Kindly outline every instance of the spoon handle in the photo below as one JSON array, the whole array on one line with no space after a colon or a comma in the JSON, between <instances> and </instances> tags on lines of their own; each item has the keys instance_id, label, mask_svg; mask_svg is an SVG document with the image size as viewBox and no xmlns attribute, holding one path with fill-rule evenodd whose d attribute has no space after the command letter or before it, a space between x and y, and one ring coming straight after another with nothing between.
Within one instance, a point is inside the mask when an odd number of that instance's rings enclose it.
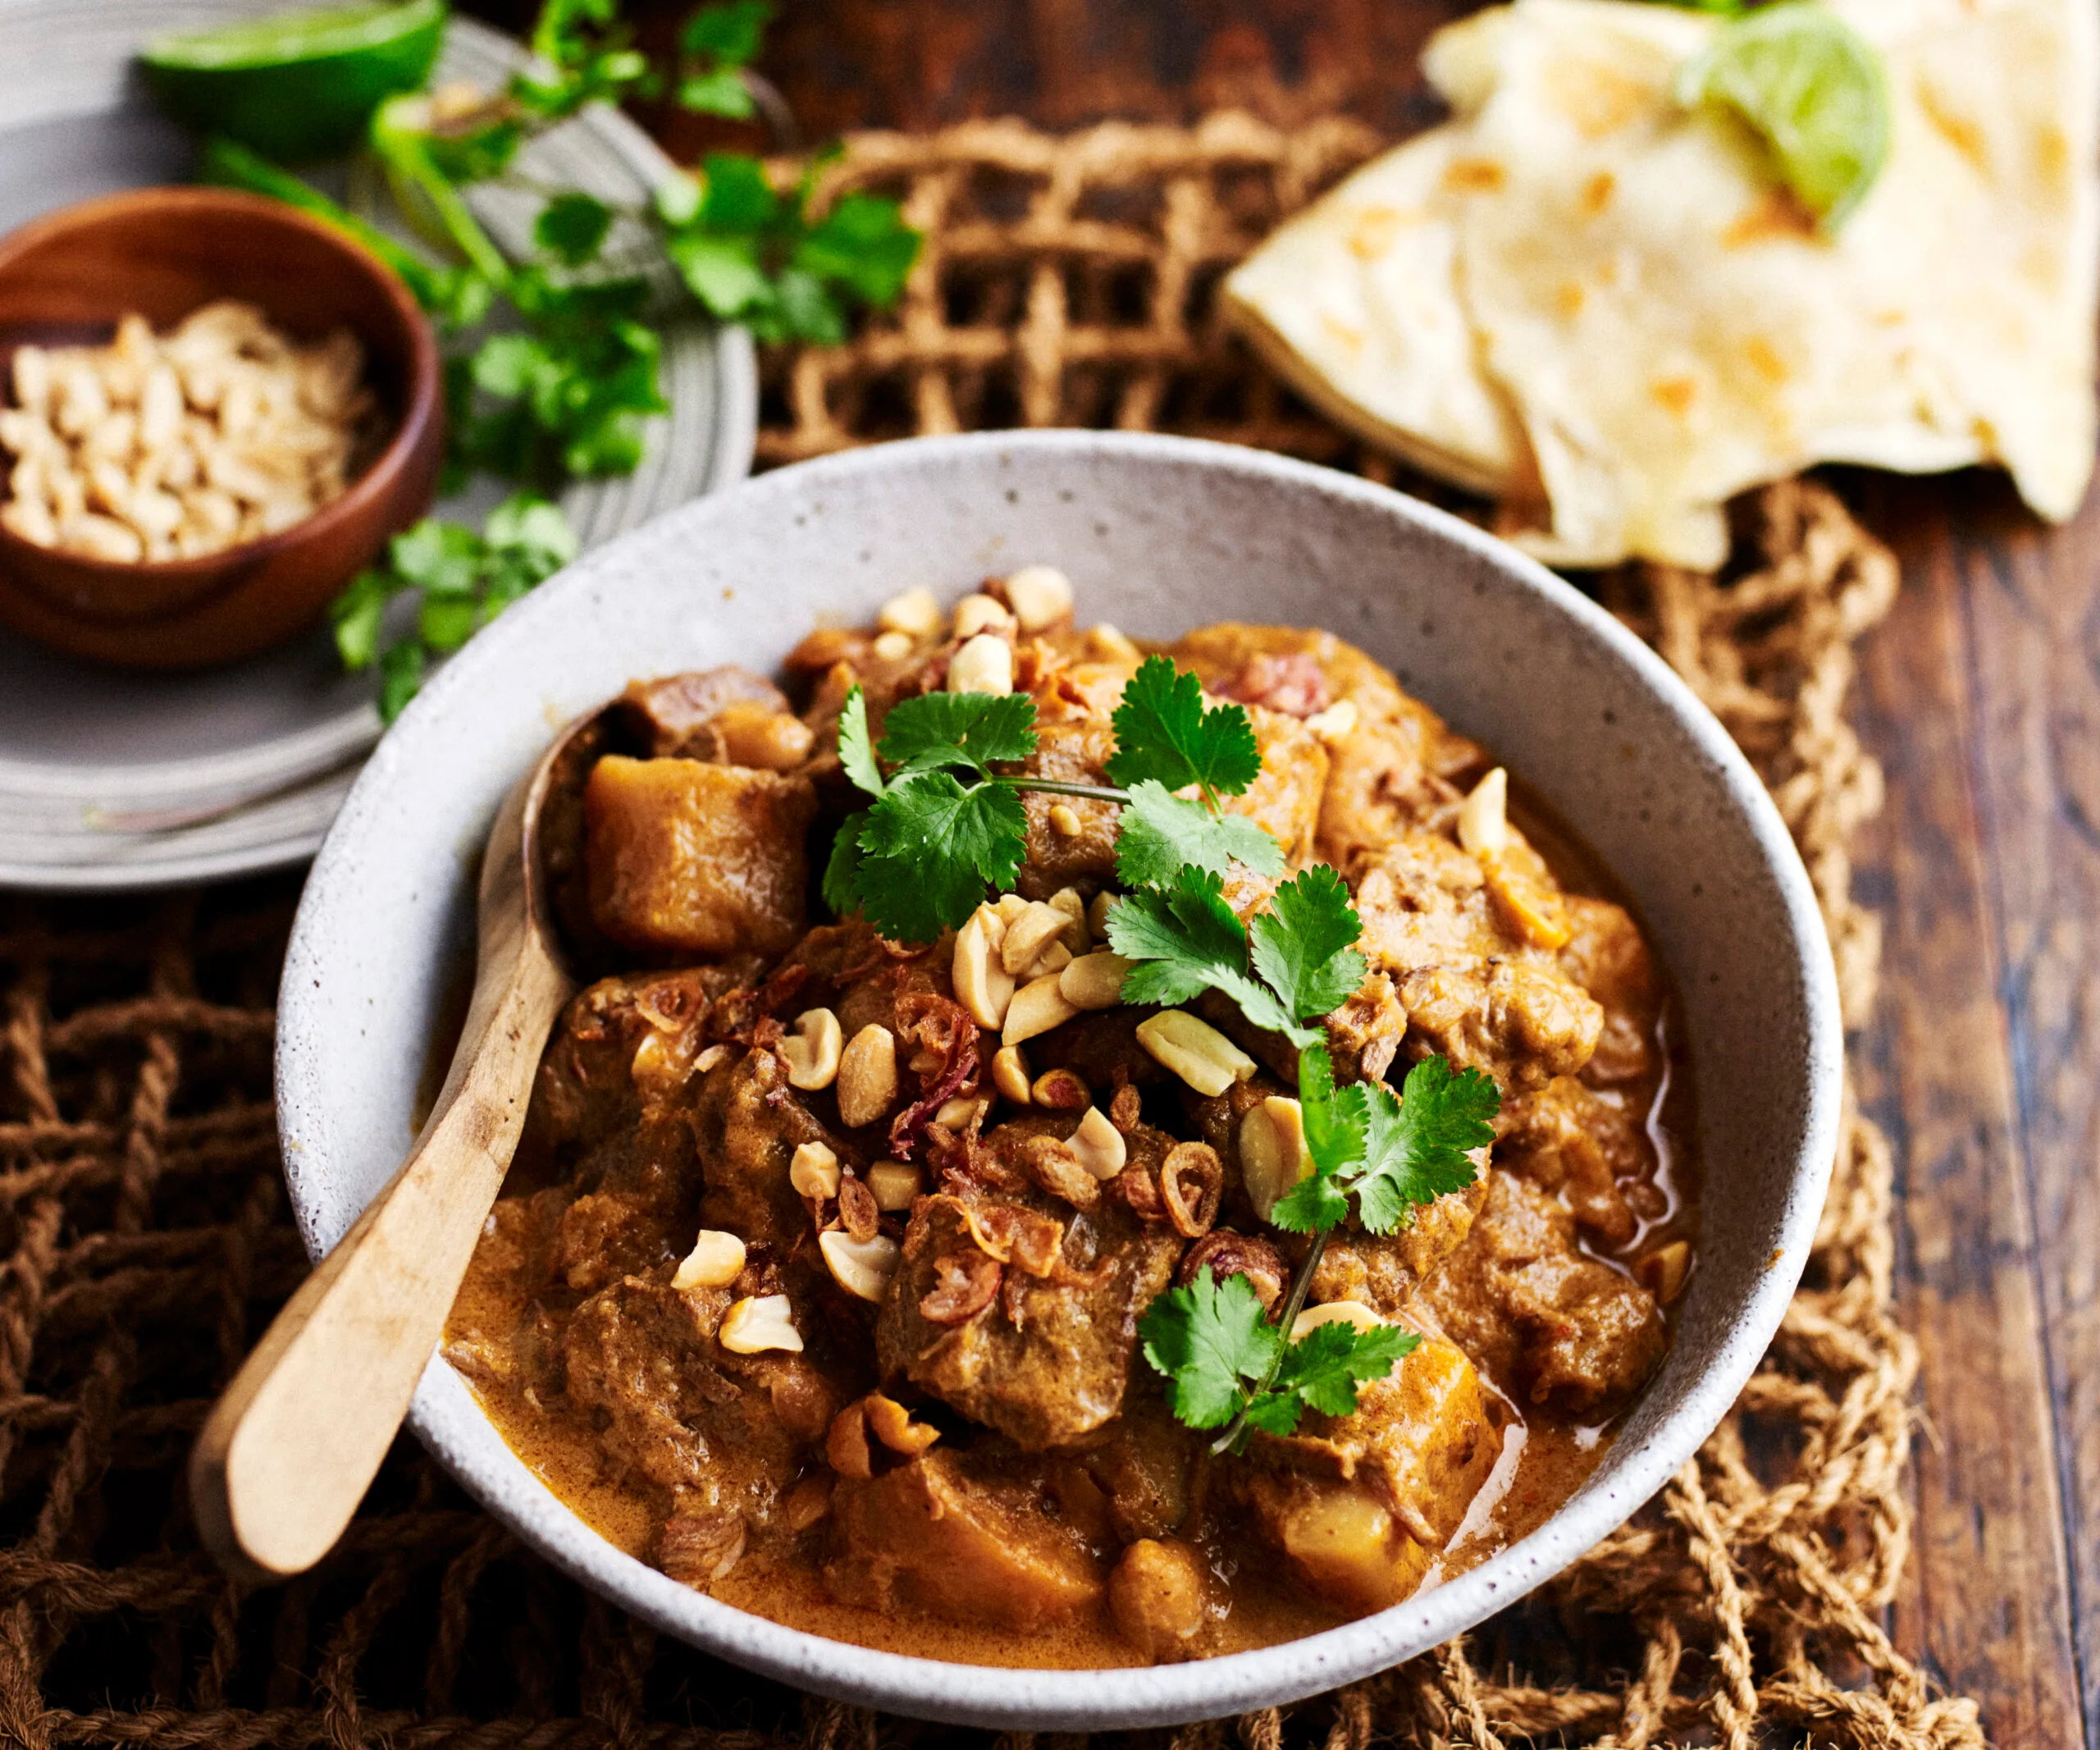
<instances>
[{"instance_id":1,"label":"spoon handle","mask_svg":"<svg viewBox=\"0 0 2100 1750\"><path fill-rule=\"evenodd\" d=\"M341 1535L382 1461L436 1346L522 1131L541 1050L573 983L530 930L500 930L495 944L485 929L479 980L445 1090L403 1166L286 1304L211 1413L192 1451L189 1478L194 1511L205 1543L227 1572L249 1581L286 1578L313 1565Z\"/></svg>"}]
</instances>

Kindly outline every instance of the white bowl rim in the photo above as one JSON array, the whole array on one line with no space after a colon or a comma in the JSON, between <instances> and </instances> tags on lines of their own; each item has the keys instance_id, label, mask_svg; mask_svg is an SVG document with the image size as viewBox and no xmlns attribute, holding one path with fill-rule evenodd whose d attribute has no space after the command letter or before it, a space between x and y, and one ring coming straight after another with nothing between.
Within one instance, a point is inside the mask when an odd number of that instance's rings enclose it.
<instances>
[{"instance_id":1,"label":"white bowl rim","mask_svg":"<svg viewBox=\"0 0 2100 1750\"><path fill-rule=\"evenodd\" d=\"M1719 1423L1764 1355L1805 1267L1823 1207L1839 1135L1843 1033L1833 966L1819 908L1796 848L1763 784L1720 723L1660 657L1601 606L1516 549L1445 511L1363 478L1267 451L1172 435L1053 429L906 439L806 461L747 481L696 504L757 509L828 482L948 455L1100 455L1199 465L1364 503L1476 555L1545 600L1628 665L1665 705L1716 773L1760 848L1787 914L1801 981L1807 1087L1799 1151L1785 1194L1775 1262L1758 1277L1710 1364L1606 1487L1572 1498L1536 1531L1476 1567L1392 1608L1297 1641L1185 1664L1108 1670L1019 1669L946 1662L869 1648L778 1624L691 1589L614 1547L542 1485L518 1499L476 1469L466 1442L488 1422L462 1380L434 1355L410 1411L409 1426L460 1483L553 1565L659 1629L763 1675L851 1702L952 1724L1040 1729L1117 1729L1182 1723L1294 1702L1388 1668L1465 1630L1559 1573L1619 1526L1667 1483ZM326 1075L326 1062L300 1021L324 954L321 924L356 874L349 847L377 800L386 761L374 760L342 808L307 881L289 946L281 997L276 1078L288 1189L309 1254L320 1256L349 1221L325 1231L301 1189L326 1145L307 1126L302 1090ZM409 708L405 724L481 680L513 642L586 587L594 569L628 536L580 559L478 635Z\"/></svg>"}]
</instances>

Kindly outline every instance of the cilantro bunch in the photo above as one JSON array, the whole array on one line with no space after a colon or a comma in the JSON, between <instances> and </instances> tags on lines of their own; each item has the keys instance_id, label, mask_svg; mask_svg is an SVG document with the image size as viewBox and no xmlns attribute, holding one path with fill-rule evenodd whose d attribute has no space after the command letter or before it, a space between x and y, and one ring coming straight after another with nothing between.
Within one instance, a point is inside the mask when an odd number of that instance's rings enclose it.
<instances>
[{"instance_id":1,"label":"cilantro bunch","mask_svg":"<svg viewBox=\"0 0 2100 1750\"><path fill-rule=\"evenodd\" d=\"M223 138L206 142L203 178L287 200L353 234L395 267L447 336L448 481L455 488L476 472L495 473L547 499L571 478L632 473L641 457L646 421L666 409L660 380L664 299L650 267L714 318L745 324L762 340L842 340L851 311L894 304L921 244L894 201L851 193L812 212L818 159L783 191L755 158L711 154L697 173L670 179L645 206L623 209L582 191L540 189L514 168L523 145L592 104L660 94L667 83L634 43L615 0L545 0L530 39L536 61L498 91L465 103L443 91L390 98L373 114L367 146L399 209L429 250L409 247L245 147ZM413 695L431 656L455 647L429 634L459 625L456 597L443 594L401 638L381 649L373 601L428 589L432 570L416 539L354 583L336 610L339 651L347 669L381 665L381 714L390 720ZM683 25L668 95L686 109L740 120L757 112L750 66L762 46L770 0L730 0L701 8ZM513 260L490 237L465 199L468 188L496 182L540 195L531 259ZM451 547L491 537L456 526ZM508 598L500 587L476 595L477 609Z\"/></svg>"},{"instance_id":2,"label":"cilantro bunch","mask_svg":"<svg viewBox=\"0 0 2100 1750\"><path fill-rule=\"evenodd\" d=\"M1185 1426L1225 1428L1216 1450L1239 1451L1255 1430L1287 1436L1307 1407L1339 1416L1355 1409L1358 1384L1385 1377L1419 1340L1396 1326L1364 1331L1336 1321L1290 1340L1329 1234L1354 1213L1370 1232L1386 1234L1406 1226L1415 1207L1472 1182L1470 1151L1490 1144L1500 1096L1491 1079L1434 1057L1413 1067L1399 1098L1382 1083L1337 1085L1321 1021L1358 989L1366 976L1359 917L1337 872L1317 865L1276 885L1267 908L1244 924L1223 896L1235 866L1273 877L1285 866L1283 848L1253 820L1223 811L1222 798L1245 793L1262 770L1253 724L1239 706L1205 706L1198 678L1155 656L1139 666L1113 716L1116 748L1103 769L1112 785L1052 779L1011 770L1037 751L1034 702L1026 696L934 693L897 701L874 741L860 688L849 692L840 720L838 750L845 774L871 802L841 825L822 884L826 902L841 913L859 908L886 936L921 942L965 923L987 893L1011 887L1026 855L1025 788L1120 804L1116 873L1126 890L1109 913L1109 947L1134 963L1121 991L1130 1004L1179 1006L1211 989L1230 998L1252 1026L1281 1035L1299 1048L1299 1096L1312 1171L1274 1205L1275 1225L1314 1236L1276 1321L1271 1322L1248 1279L1201 1270L1193 1282L1157 1299L1138 1326L1147 1361L1167 1380L1171 1407Z\"/></svg>"},{"instance_id":3,"label":"cilantro bunch","mask_svg":"<svg viewBox=\"0 0 2100 1750\"><path fill-rule=\"evenodd\" d=\"M577 556L577 537L557 505L527 494L518 494L495 507L479 534L461 524L428 517L391 540L386 564L363 571L331 607L336 642L347 667L358 670L377 660L381 674L381 711L387 720L397 715L422 683L428 652L450 653L513 602ZM394 597L412 591L420 595L415 634L380 648L385 610Z\"/></svg>"}]
</instances>

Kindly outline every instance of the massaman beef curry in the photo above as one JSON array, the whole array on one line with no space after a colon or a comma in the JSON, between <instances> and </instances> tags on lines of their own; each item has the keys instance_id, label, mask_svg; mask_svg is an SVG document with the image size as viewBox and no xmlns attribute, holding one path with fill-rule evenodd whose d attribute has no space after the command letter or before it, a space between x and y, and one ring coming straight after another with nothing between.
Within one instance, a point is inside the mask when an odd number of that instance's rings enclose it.
<instances>
[{"instance_id":1,"label":"massaman beef curry","mask_svg":"<svg viewBox=\"0 0 2100 1750\"><path fill-rule=\"evenodd\" d=\"M1116 806L1024 789L1027 854L1014 888L929 947L883 939L858 915L824 922L817 878L851 794L836 747L841 705L857 683L876 731L896 701L940 688L1030 694L1040 742L1025 774L1102 782L1114 707L1142 652L1112 627L1076 629L1064 578L1032 567L941 610L924 590L892 602L876 632L817 631L789 657L782 688L735 669L637 683L587 780L560 891L568 934L609 976L573 1000L546 1052L523 1143L450 1323L446 1349L514 1448L589 1524L673 1578L769 1619L850 1642L956 1661L1069 1668L1187 1659L1280 1642L1390 1606L1523 1535L1573 1492L1665 1352L1696 1228L1689 1090L1661 971L1603 875L1535 809L1509 820L1504 776L1360 651L1324 633L1226 624L1196 630L1164 652L1252 717L1261 775L1228 805L1275 834L1292 870L1324 861L1354 892L1369 976L1325 1025L1340 1079L1391 1079L1431 1053L1491 1075L1502 1096L1486 1172L1382 1238L1352 1219L1331 1236L1299 1322L1399 1323L1423 1339L1356 1407L1225 1455L1176 1419L1136 1331L1154 1298L1202 1270L1244 1276L1273 1310L1310 1242L1264 1219L1304 1166L1291 1049L1207 993L1180 1049L1148 1050L1103 941L1116 884ZM1260 911L1276 883L1235 870L1225 895L1243 917Z\"/></svg>"}]
</instances>

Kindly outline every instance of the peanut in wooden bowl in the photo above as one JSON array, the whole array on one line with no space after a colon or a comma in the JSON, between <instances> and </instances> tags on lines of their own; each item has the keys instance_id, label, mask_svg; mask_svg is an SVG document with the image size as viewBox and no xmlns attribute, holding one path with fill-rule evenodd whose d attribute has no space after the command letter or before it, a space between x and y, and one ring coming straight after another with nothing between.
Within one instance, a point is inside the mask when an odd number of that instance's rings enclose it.
<instances>
[{"instance_id":1,"label":"peanut in wooden bowl","mask_svg":"<svg viewBox=\"0 0 2100 1750\"><path fill-rule=\"evenodd\" d=\"M358 338L391 432L382 450L340 497L283 532L198 559L119 563L38 546L0 526L0 624L74 656L138 669L189 669L231 660L277 643L308 625L389 538L425 513L434 493L443 442L441 364L433 331L405 286L370 252L313 217L262 197L208 187L139 189L89 201L30 222L0 243L0 352L23 344L98 345L130 311L164 331L207 303L228 297L256 304L274 326L303 342L345 327Z\"/></svg>"}]
</instances>

